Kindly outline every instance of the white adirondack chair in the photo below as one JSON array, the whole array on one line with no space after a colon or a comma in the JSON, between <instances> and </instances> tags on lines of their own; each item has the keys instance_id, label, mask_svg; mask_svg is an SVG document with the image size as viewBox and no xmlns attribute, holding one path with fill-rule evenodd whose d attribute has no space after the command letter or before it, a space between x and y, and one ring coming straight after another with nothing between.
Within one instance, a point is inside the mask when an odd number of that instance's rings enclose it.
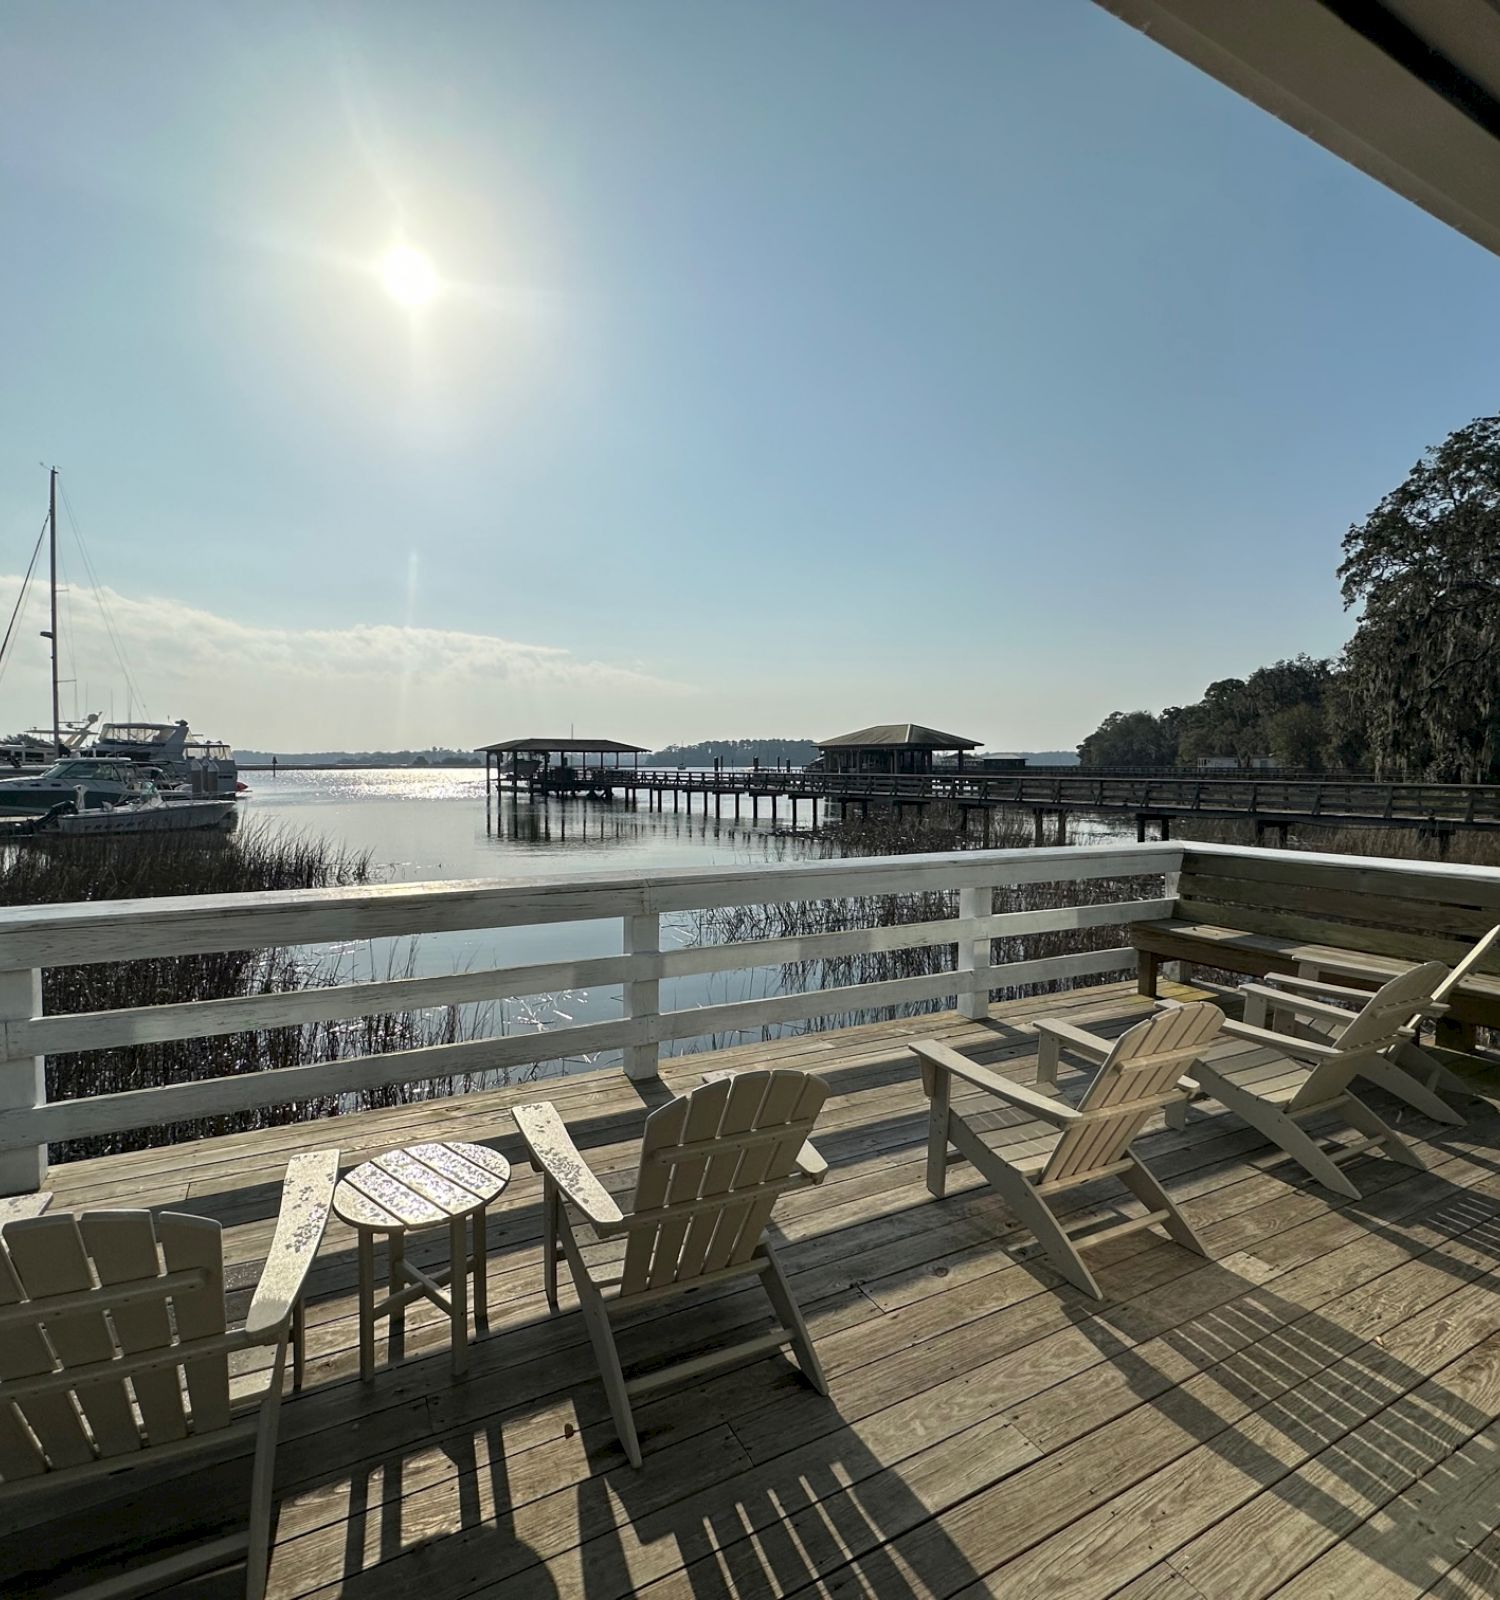
<instances>
[{"instance_id":1,"label":"white adirondack chair","mask_svg":"<svg viewBox=\"0 0 1500 1600\"><path fill-rule=\"evenodd\" d=\"M1383 1058L1394 1066L1391 1073L1375 1081L1442 1122L1461 1123L1464 1119L1438 1097L1440 1093L1467 1095L1473 1091L1437 1056L1420 1045L1421 1021L1441 1017L1448 1012L1450 996L1500 939L1500 924L1478 939L1435 988L1430 1003L1412 1015L1402 1037ZM1267 987L1313 997L1331 998L1348 1012L1356 1011L1369 1000L1372 990L1325 980L1317 970L1304 970L1298 974L1270 974L1263 980ZM1246 1003L1245 1021L1273 1025L1270 1014L1280 1009L1269 997ZM1331 1019L1337 1027L1341 1019Z\"/></svg>"},{"instance_id":2,"label":"white adirondack chair","mask_svg":"<svg viewBox=\"0 0 1500 1600\"><path fill-rule=\"evenodd\" d=\"M1131 1147L1153 1114L1185 1100L1189 1086L1182 1081L1223 1026L1223 1013L1211 1003L1196 1003L1147 1018L1104 1047L1103 1061L1076 1109L976 1065L945 1044L917 1040L908 1046L921 1062L923 1088L930 1102L927 1184L936 1197L945 1194L947 1166L966 1159L980 1171L1047 1251L1060 1274L1096 1299L1104 1295L1079 1250L1158 1224L1177 1242L1202 1255L1207 1252L1181 1213ZM1057 1132L1024 1139L1025 1154L1014 1157L990 1146L952 1102L955 1078L1049 1124ZM1056 1196L1105 1178L1117 1178L1146 1208L1145 1214L1083 1232L1058 1218L1051 1204ZM1007 1143L1016 1138L1015 1130L1007 1128Z\"/></svg>"},{"instance_id":3,"label":"white adirondack chair","mask_svg":"<svg viewBox=\"0 0 1500 1600\"><path fill-rule=\"evenodd\" d=\"M802 1071L764 1070L721 1076L657 1109L647 1118L632 1206L623 1213L576 1148L554 1105L546 1102L515 1107L514 1115L535 1167L543 1174L545 1286L548 1302L556 1311L558 1256L567 1260L594 1348L619 1437L633 1466L642 1464L631 1401L662 1386L791 1345L803 1373L820 1393L827 1388L810 1336L765 1231L780 1194L823 1179L827 1165L806 1140L828 1092L824 1082ZM610 1318L685 1292L752 1273L760 1275L779 1322L769 1333L627 1380L617 1352ZM624 1259L615 1276L595 1276L578 1240L571 1209L595 1239L625 1238Z\"/></svg>"},{"instance_id":4,"label":"white adirondack chair","mask_svg":"<svg viewBox=\"0 0 1500 1600\"><path fill-rule=\"evenodd\" d=\"M7 1223L0 1231L0 1524L11 1498L128 1468L219 1450L240 1438L255 1437L248 1529L78 1589L73 1594L119 1600L245 1559L247 1600L264 1594L269 1551L273 1460L288 1345L294 1346L294 1382L300 1387L303 1364L302 1288L322 1237L336 1174L336 1150L297 1155L288 1166L274 1239L242 1330L226 1331L221 1225L198 1216L133 1210L56 1213ZM247 1406L231 1404L229 1358L237 1351L269 1344L275 1351L268 1388Z\"/></svg>"},{"instance_id":5,"label":"white adirondack chair","mask_svg":"<svg viewBox=\"0 0 1500 1600\"><path fill-rule=\"evenodd\" d=\"M1410 969L1367 996L1357 1014L1305 997L1265 989L1280 1008L1321 1021L1341 1024L1335 1036L1272 1031L1251 1022L1227 1021L1223 1030L1233 1038L1263 1046L1285 1060L1285 1070L1269 1077L1255 1054L1240 1061L1226 1051L1208 1055L1194 1074L1202 1091L1230 1109L1293 1157L1321 1184L1351 1199L1361 1195L1340 1164L1377 1147L1392 1159L1420 1169L1426 1164L1350 1087L1360 1074L1384 1083L1387 1071L1396 1072L1383 1057L1406 1038L1410 1020L1425 1010L1448 969L1436 962ZM1363 1136L1349 1145L1315 1140L1301 1124L1330 1112Z\"/></svg>"}]
</instances>

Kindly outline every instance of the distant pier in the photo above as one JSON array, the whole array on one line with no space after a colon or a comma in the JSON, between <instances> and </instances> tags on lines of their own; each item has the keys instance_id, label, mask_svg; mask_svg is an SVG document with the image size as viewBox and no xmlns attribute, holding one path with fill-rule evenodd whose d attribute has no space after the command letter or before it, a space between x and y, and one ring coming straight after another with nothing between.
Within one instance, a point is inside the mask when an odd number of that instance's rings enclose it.
<instances>
[{"instance_id":1,"label":"distant pier","mask_svg":"<svg viewBox=\"0 0 1500 1600\"><path fill-rule=\"evenodd\" d=\"M551 747L559 762L536 759L543 746L519 741L486 750L486 796L592 798L651 808L693 811L695 796L704 814L761 817L800 823L804 804L815 827L830 804L866 817L877 807L902 815L908 807L951 806L988 837L991 813L1000 807L1031 811L1035 843L1064 842L1069 818L1079 814L1134 817L1138 839L1170 837L1174 818L1250 821L1259 839L1284 843L1290 828L1308 825L1413 829L1443 842L1459 831L1500 831L1500 785L1388 783L1365 779L1115 776L1105 772L1063 776L948 768L917 774L830 771L823 768L642 768L637 747L589 744L595 759L587 762L579 744ZM521 762L505 759L519 745Z\"/></svg>"}]
</instances>

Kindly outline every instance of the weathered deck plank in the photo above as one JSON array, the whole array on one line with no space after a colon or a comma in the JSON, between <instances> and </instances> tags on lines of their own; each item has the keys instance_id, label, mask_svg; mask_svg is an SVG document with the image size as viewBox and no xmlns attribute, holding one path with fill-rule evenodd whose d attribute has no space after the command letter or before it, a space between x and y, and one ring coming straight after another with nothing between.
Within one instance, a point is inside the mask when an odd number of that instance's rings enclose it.
<instances>
[{"instance_id":1,"label":"weathered deck plank","mask_svg":"<svg viewBox=\"0 0 1500 1600\"><path fill-rule=\"evenodd\" d=\"M1213 1108L1148 1140L1153 1165L1211 1249L1209 1262L1145 1233L1100 1250L1101 1304L1058 1282L987 1190L956 1167L950 1199L934 1203L923 1186L926 1109L903 1040L914 1033L943 1038L1026 1082L1034 1073L1034 1016L1057 1013L1112 1033L1144 1014L1145 1001L1114 985L995 1007L988 1022L940 1015L677 1059L663 1073L670 1090L693 1084L704 1067L777 1060L828 1073L831 1093L817 1136L831 1169L821 1190L789 1196L778 1213L784 1256L831 1382L821 1399L778 1357L641 1405L643 1472L623 1464L574 1301L549 1319L540 1291L540 1184L523 1165L490 1220L490 1336L475 1344L469 1378L450 1380L443 1318L422 1308L409 1315L403 1364L358 1384L350 1230L332 1226L310 1280L308 1393L286 1405L277 1477L282 1499L269 1595L467 1600L471 1596L745 1596L792 1594L1124 1596L1124 1600L1241 1600L1241 1596L1485 1592L1497 1558L1485 1516L1497 1474L1489 1419L1500 1404L1500 1303L1491 1277L1500 1252L1500 1112L1480 1101L1467 1129L1402 1120L1431 1170L1366 1158L1352 1166L1366 1198L1336 1205L1251 1132ZM345 1165L416 1137L484 1139L520 1161L509 1104L554 1097L607 1183L631 1171L642 1115L665 1091L595 1073L55 1168L53 1207L147 1203L203 1212L224 1221L232 1282L246 1299L274 1227L275 1191L292 1152L336 1142ZM70 1504L38 1502L0 1556L0 1589L111 1541L138 1542L145 1508L152 1526L233 1521L246 1469L234 1461L160 1487L126 1478ZM764 1309L754 1292L730 1287L624 1326L621 1352L644 1366L744 1330ZM1080 1217L1114 1203L1109 1192L1082 1190L1071 1204ZM999 1116L987 1138L1024 1141L1018 1118ZM1421 1540L1391 1538L1389 1523L1421 1515Z\"/></svg>"}]
</instances>

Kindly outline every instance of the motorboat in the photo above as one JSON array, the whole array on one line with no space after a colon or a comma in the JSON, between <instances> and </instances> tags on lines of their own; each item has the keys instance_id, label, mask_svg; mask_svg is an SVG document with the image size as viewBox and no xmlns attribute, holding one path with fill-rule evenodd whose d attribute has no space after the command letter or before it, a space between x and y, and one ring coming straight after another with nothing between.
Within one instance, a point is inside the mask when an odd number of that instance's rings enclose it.
<instances>
[{"instance_id":1,"label":"motorboat","mask_svg":"<svg viewBox=\"0 0 1500 1600\"><path fill-rule=\"evenodd\" d=\"M157 794L156 785L136 766L127 760L72 757L55 762L39 774L0 778L0 815L39 815L64 802L80 802L83 809L136 800Z\"/></svg>"},{"instance_id":2,"label":"motorboat","mask_svg":"<svg viewBox=\"0 0 1500 1600\"><path fill-rule=\"evenodd\" d=\"M231 799L174 798L153 792L134 798L92 807L70 800L61 801L41 815L0 823L0 839L136 835L190 832L228 832L236 826L238 815L236 802Z\"/></svg>"},{"instance_id":3,"label":"motorboat","mask_svg":"<svg viewBox=\"0 0 1500 1600\"><path fill-rule=\"evenodd\" d=\"M82 754L98 715L94 713L85 718L63 724L53 732L38 728L29 729L17 734L0 738L0 773L8 769L13 773L37 774L52 764L61 756Z\"/></svg>"},{"instance_id":4,"label":"motorboat","mask_svg":"<svg viewBox=\"0 0 1500 1600\"><path fill-rule=\"evenodd\" d=\"M231 798L242 788L232 747L221 741L193 737L185 719L169 724L145 723L105 723L90 748L91 755L123 759L156 771L172 783L181 785L197 796Z\"/></svg>"}]
</instances>

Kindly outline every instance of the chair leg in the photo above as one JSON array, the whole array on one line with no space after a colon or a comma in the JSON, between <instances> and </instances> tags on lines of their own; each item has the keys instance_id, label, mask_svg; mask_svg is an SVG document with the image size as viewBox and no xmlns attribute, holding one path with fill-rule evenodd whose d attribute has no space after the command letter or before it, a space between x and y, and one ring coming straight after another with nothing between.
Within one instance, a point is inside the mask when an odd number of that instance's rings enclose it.
<instances>
[{"instance_id":1,"label":"chair leg","mask_svg":"<svg viewBox=\"0 0 1500 1600\"><path fill-rule=\"evenodd\" d=\"M268 1572L274 1476L274 1464L288 1340L284 1337L278 1346L267 1392L261 1402L252 1475L249 1520L245 1600L264 1600Z\"/></svg>"},{"instance_id":2,"label":"chair leg","mask_svg":"<svg viewBox=\"0 0 1500 1600\"><path fill-rule=\"evenodd\" d=\"M1076 1247L1043 1199L1023 1176L1004 1168L1004 1180L997 1182L998 1173L990 1177L1005 1203L1031 1231L1050 1258L1057 1271L1068 1281L1095 1299L1105 1299L1104 1293Z\"/></svg>"},{"instance_id":3,"label":"chair leg","mask_svg":"<svg viewBox=\"0 0 1500 1600\"><path fill-rule=\"evenodd\" d=\"M1162 1225L1171 1238L1184 1247L1206 1258L1210 1252L1150 1171L1131 1151L1127 1153L1133 1167L1121 1176L1121 1182L1151 1211L1164 1210L1168 1213Z\"/></svg>"},{"instance_id":4,"label":"chair leg","mask_svg":"<svg viewBox=\"0 0 1500 1600\"><path fill-rule=\"evenodd\" d=\"M1392 1050L1392 1059L1429 1088L1447 1094L1469 1095L1473 1092L1466 1083L1443 1062L1412 1039L1400 1043Z\"/></svg>"},{"instance_id":5,"label":"chair leg","mask_svg":"<svg viewBox=\"0 0 1500 1600\"><path fill-rule=\"evenodd\" d=\"M290 1329L293 1355L293 1392L300 1392L303 1386L305 1369L306 1319L305 1297L300 1293L292 1308Z\"/></svg>"},{"instance_id":6,"label":"chair leg","mask_svg":"<svg viewBox=\"0 0 1500 1600\"><path fill-rule=\"evenodd\" d=\"M1164 1108L1163 1116L1166 1127L1174 1131L1185 1131L1187 1126L1190 1101L1192 1096L1184 1094L1181 1099L1173 1102Z\"/></svg>"},{"instance_id":7,"label":"chair leg","mask_svg":"<svg viewBox=\"0 0 1500 1600\"><path fill-rule=\"evenodd\" d=\"M561 1209L559 1192L551 1177L544 1177L544 1232L543 1247L544 1289L548 1305L555 1312L559 1309L557 1268L560 1252Z\"/></svg>"},{"instance_id":8,"label":"chair leg","mask_svg":"<svg viewBox=\"0 0 1500 1600\"><path fill-rule=\"evenodd\" d=\"M580 1295L585 1322L599 1365L611 1412L621 1443L632 1466L638 1468L642 1465L641 1451L630 1402L612 1328L604 1305L592 1287L579 1282L576 1286Z\"/></svg>"},{"instance_id":9,"label":"chair leg","mask_svg":"<svg viewBox=\"0 0 1500 1600\"><path fill-rule=\"evenodd\" d=\"M827 1381L800 1308L788 1284L778 1259L770 1243L766 1240L762 1242L757 1252L770 1263L762 1277L768 1295L782 1325L792 1336L792 1345L804 1375L819 1394L828 1394Z\"/></svg>"},{"instance_id":10,"label":"chair leg","mask_svg":"<svg viewBox=\"0 0 1500 1600\"><path fill-rule=\"evenodd\" d=\"M950 1113L951 1075L939 1069L933 1072L929 1117L929 1128L926 1170L926 1185L935 1198L944 1198L946 1191L948 1125Z\"/></svg>"},{"instance_id":11,"label":"chair leg","mask_svg":"<svg viewBox=\"0 0 1500 1600\"><path fill-rule=\"evenodd\" d=\"M1369 1081L1435 1121L1450 1125L1463 1126L1466 1119L1443 1100L1438 1093L1404 1068L1387 1059L1377 1057L1364 1065L1362 1073Z\"/></svg>"},{"instance_id":12,"label":"chair leg","mask_svg":"<svg viewBox=\"0 0 1500 1600\"><path fill-rule=\"evenodd\" d=\"M1359 1132L1379 1142L1385 1155L1391 1159L1419 1170L1427 1170L1425 1161L1415 1150L1365 1103L1350 1093L1342 1110L1346 1121Z\"/></svg>"},{"instance_id":13,"label":"chair leg","mask_svg":"<svg viewBox=\"0 0 1500 1600\"><path fill-rule=\"evenodd\" d=\"M1060 1064L1060 1040L1054 1033L1042 1032L1039 1037L1037 1071L1037 1086L1043 1090L1056 1089Z\"/></svg>"},{"instance_id":14,"label":"chair leg","mask_svg":"<svg viewBox=\"0 0 1500 1600\"><path fill-rule=\"evenodd\" d=\"M1201 1062L1198 1069L1203 1089L1300 1164L1315 1180L1337 1193L1352 1199L1362 1198L1359 1189L1312 1137L1294 1120L1256 1095L1229 1082L1222 1074L1206 1071Z\"/></svg>"}]
</instances>

